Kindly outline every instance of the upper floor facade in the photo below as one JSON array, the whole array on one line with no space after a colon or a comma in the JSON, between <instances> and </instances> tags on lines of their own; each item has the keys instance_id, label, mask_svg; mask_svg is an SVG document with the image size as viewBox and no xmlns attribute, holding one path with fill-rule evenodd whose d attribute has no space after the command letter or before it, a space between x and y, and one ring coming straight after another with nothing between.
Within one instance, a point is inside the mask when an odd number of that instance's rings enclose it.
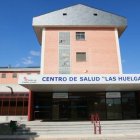
<instances>
[{"instance_id":1,"label":"upper floor facade","mask_svg":"<svg viewBox=\"0 0 140 140\"><path fill-rule=\"evenodd\" d=\"M45 28L44 31L44 36L45 36L42 44L44 44L41 49L42 49L41 66L41 73L44 74L117 74L122 73L122 69L121 62L119 45L118 38L118 32L116 28L110 28L80 27L67 28L69 27L65 28Z\"/></svg>"},{"instance_id":2,"label":"upper floor facade","mask_svg":"<svg viewBox=\"0 0 140 140\"><path fill-rule=\"evenodd\" d=\"M127 20L123 17L83 5L79 4L73 6L56 11L52 12L33 18L33 26L39 42L41 45L41 74L121 74L122 72L121 56L120 53L119 38L125 29L127 24Z\"/></svg>"}]
</instances>

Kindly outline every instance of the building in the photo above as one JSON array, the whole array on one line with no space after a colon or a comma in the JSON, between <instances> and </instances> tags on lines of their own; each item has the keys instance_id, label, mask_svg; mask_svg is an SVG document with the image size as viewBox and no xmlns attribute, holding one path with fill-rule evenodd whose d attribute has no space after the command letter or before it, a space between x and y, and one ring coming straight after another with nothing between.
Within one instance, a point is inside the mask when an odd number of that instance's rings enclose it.
<instances>
[{"instance_id":1,"label":"building","mask_svg":"<svg viewBox=\"0 0 140 140\"><path fill-rule=\"evenodd\" d=\"M19 75L23 75L38 74L40 73L40 68L15 68L1 67L0 70L0 120L23 119L27 120L28 108L29 91L28 89L23 87L23 86L18 85L18 79Z\"/></svg>"},{"instance_id":2,"label":"building","mask_svg":"<svg viewBox=\"0 0 140 140\"><path fill-rule=\"evenodd\" d=\"M33 27L41 47L41 68L34 68L14 69L6 68L0 69L1 76L0 81L0 113L2 116L21 117L25 116L29 120L44 119L50 121L56 120L66 121L89 120L92 113L98 112L101 120L140 119L140 74L123 74L122 71L121 57L120 53L119 38L125 30L127 26L127 19L123 17L107 12L79 4L73 6L52 12L33 18Z\"/></svg>"}]
</instances>

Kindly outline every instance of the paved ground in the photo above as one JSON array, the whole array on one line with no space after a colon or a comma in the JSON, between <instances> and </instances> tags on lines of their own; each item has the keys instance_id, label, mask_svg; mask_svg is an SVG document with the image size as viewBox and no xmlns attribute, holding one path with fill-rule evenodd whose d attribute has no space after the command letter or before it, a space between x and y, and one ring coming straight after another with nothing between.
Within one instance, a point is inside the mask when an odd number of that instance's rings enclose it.
<instances>
[{"instance_id":1,"label":"paved ground","mask_svg":"<svg viewBox=\"0 0 140 140\"><path fill-rule=\"evenodd\" d=\"M17 135L9 136L11 135L3 136L1 134L0 139L1 140L140 140L140 134L136 134L124 135L123 134L117 135L119 134L104 135L100 134L102 135L84 135L80 134L82 135L75 135L71 136L73 135L68 136L70 135L56 136L58 135L54 136L38 136L34 137L30 136L15 136Z\"/></svg>"}]
</instances>

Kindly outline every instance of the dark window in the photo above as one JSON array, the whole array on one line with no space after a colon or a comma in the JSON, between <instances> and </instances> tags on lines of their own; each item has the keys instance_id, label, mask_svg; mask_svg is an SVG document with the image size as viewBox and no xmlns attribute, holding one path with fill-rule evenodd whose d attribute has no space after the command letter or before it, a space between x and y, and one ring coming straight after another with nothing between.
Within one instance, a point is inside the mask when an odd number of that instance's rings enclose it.
<instances>
[{"instance_id":1,"label":"dark window","mask_svg":"<svg viewBox=\"0 0 140 140\"><path fill-rule=\"evenodd\" d=\"M17 104L18 107L22 107L23 105L23 101L18 101Z\"/></svg>"},{"instance_id":2,"label":"dark window","mask_svg":"<svg viewBox=\"0 0 140 140\"><path fill-rule=\"evenodd\" d=\"M86 52L77 52L76 55L76 60L77 62L81 62L86 61Z\"/></svg>"},{"instance_id":3,"label":"dark window","mask_svg":"<svg viewBox=\"0 0 140 140\"><path fill-rule=\"evenodd\" d=\"M2 101L0 99L0 108L2 105Z\"/></svg>"},{"instance_id":4,"label":"dark window","mask_svg":"<svg viewBox=\"0 0 140 140\"><path fill-rule=\"evenodd\" d=\"M24 101L24 106L27 107L28 107L28 101Z\"/></svg>"},{"instance_id":5,"label":"dark window","mask_svg":"<svg viewBox=\"0 0 140 140\"><path fill-rule=\"evenodd\" d=\"M4 100L3 102L3 106L9 106L9 101L8 100Z\"/></svg>"},{"instance_id":6,"label":"dark window","mask_svg":"<svg viewBox=\"0 0 140 140\"><path fill-rule=\"evenodd\" d=\"M92 15L96 16L99 14L95 13Z\"/></svg>"},{"instance_id":7,"label":"dark window","mask_svg":"<svg viewBox=\"0 0 140 140\"><path fill-rule=\"evenodd\" d=\"M13 78L17 78L17 73L13 73L13 77L12 75Z\"/></svg>"},{"instance_id":8,"label":"dark window","mask_svg":"<svg viewBox=\"0 0 140 140\"><path fill-rule=\"evenodd\" d=\"M2 73L1 76L1 78L6 78L6 73Z\"/></svg>"},{"instance_id":9,"label":"dark window","mask_svg":"<svg viewBox=\"0 0 140 140\"><path fill-rule=\"evenodd\" d=\"M123 91L122 96L124 99L125 97L128 98L135 98L135 92L124 92Z\"/></svg>"},{"instance_id":10,"label":"dark window","mask_svg":"<svg viewBox=\"0 0 140 140\"><path fill-rule=\"evenodd\" d=\"M123 118L126 119L136 119L137 115L136 108L136 103L135 92L122 92L122 102L123 114Z\"/></svg>"},{"instance_id":11,"label":"dark window","mask_svg":"<svg viewBox=\"0 0 140 140\"><path fill-rule=\"evenodd\" d=\"M67 14L68 13L63 13L63 16L66 16Z\"/></svg>"},{"instance_id":12,"label":"dark window","mask_svg":"<svg viewBox=\"0 0 140 140\"><path fill-rule=\"evenodd\" d=\"M13 107L17 106L16 105L16 101L15 100L11 101L13 100L10 101L10 106Z\"/></svg>"},{"instance_id":13,"label":"dark window","mask_svg":"<svg viewBox=\"0 0 140 140\"><path fill-rule=\"evenodd\" d=\"M85 32L76 32L76 40L85 40Z\"/></svg>"}]
</instances>

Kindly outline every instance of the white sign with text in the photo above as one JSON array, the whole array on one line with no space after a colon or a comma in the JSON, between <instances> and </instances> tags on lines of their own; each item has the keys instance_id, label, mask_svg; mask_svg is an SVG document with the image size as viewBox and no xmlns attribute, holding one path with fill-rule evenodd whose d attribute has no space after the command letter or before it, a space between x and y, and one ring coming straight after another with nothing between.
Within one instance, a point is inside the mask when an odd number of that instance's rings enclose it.
<instances>
[{"instance_id":1,"label":"white sign with text","mask_svg":"<svg viewBox=\"0 0 140 140\"><path fill-rule=\"evenodd\" d=\"M68 93L53 93L53 98L57 99L62 98L68 98Z\"/></svg>"},{"instance_id":2,"label":"white sign with text","mask_svg":"<svg viewBox=\"0 0 140 140\"><path fill-rule=\"evenodd\" d=\"M18 83L21 84L110 84L123 84L133 83L140 84L140 74L117 74L115 75L111 74L106 75L100 74L102 75L86 74L81 75L79 74L60 74L56 75L51 74L49 75L21 75L20 74Z\"/></svg>"}]
</instances>

